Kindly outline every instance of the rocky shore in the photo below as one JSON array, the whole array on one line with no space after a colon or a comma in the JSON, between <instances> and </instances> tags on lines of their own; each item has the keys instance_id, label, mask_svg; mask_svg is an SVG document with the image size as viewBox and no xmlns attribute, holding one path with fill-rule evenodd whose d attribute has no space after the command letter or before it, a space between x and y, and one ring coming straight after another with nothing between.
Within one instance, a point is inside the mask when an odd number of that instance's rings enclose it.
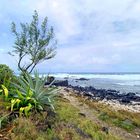
<instances>
[{"instance_id":1,"label":"rocky shore","mask_svg":"<svg viewBox=\"0 0 140 140\"><path fill-rule=\"evenodd\" d=\"M103 89L97 89L93 87L89 86L90 87L86 87L74 86L68 85L68 88L72 88L75 92L76 94L80 95L85 96L91 99L102 100L116 100L121 103L126 104L133 103L131 102L136 102L140 103L140 96L137 96L136 93L128 92L130 93L120 94L120 92L112 89L107 89L109 90Z\"/></svg>"},{"instance_id":2,"label":"rocky shore","mask_svg":"<svg viewBox=\"0 0 140 140\"><path fill-rule=\"evenodd\" d=\"M100 101L98 102L103 102L112 106L113 107L120 109L125 107L128 110L133 111L140 112L140 96L139 96L135 93L131 92L122 94L123 93L119 93L121 92L113 89L97 89L91 86L87 87L75 86L69 85L68 80L59 80L55 82L54 81L53 85L58 86L66 87L65 88L65 90L68 91L70 90L74 92L73 93L79 96L84 96L86 99Z\"/></svg>"},{"instance_id":3,"label":"rocky shore","mask_svg":"<svg viewBox=\"0 0 140 140\"><path fill-rule=\"evenodd\" d=\"M97 89L96 89L92 87L88 87L82 88L84 87L77 87L69 86L64 88L66 92L71 92L79 96L81 96L85 97L85 100L94 101L99 101L97 102L102 103L111 106L115 111L120 110L125 110L127 111L140 113L140 97L133 93L121 94L118 93L120 92L113 90Z\"/></svg>"}]
</instances>

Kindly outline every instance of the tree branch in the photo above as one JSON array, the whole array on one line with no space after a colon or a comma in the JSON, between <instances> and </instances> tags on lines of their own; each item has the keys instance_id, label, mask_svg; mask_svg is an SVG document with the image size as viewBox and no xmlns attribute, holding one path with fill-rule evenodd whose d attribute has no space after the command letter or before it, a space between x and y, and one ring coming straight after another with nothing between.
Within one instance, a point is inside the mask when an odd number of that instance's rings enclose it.
<instances>
[{"instance_id":1,"label":"tree branch","mask_svg":"<svg viewBox=\"0 0 140 140\"><path fill-rule=\"evenodd\" d=\"M25 69L27 72L28 70L31 66L32 66L34 62L32 60L32 63L28 65Z\"/></svg>"},{"instance_id":2,"label":"tree branch","mask_svg":"<svg viewBox=\"0 0 140 140\"><path fill-rule=\"evenodd\" d=\"M36 62L31 69L29 73L30 74L33 70L37 64Z\"/></svg>"},{"instance_id":3,"label":"tree branch","mask_svg":"<svg viewBox=\"0 0 140 140\"><path fill-rule=\"evenodd\" d=\"M23 58L26 54L26 53L19 58L18 66L21 71L25 71L24 70L21 66L21 62Z\"/></svg>"}]
</instances>

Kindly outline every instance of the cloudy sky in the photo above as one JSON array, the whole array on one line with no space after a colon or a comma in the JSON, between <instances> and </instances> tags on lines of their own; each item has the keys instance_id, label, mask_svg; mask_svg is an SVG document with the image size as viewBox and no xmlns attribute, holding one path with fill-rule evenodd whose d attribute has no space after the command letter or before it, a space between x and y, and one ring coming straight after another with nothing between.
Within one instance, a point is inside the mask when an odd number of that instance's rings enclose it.
<instances>
[{"instance_id":1,"label":"cloudy sky","mask_svg":"<svg viewBox=\"0 0 140 140\"><path fill-rule=\"evenodd\" d=\"M12 49L14 39L10 31L10 26L12 21L18 24L21 22L30 22L33 11L37 10L41 19L47 15L49 20L49 24L53 26L55 31L56 37L58 41L57 50L57 54L55 58L51 60L45 62L41 64L37 67L40 72L140 72L140 0L21 0L0 0L0 63L4 63L8 65L17 72L17 62L16 58L11 57L6 53Z\"/></svg>"}]
</instances>

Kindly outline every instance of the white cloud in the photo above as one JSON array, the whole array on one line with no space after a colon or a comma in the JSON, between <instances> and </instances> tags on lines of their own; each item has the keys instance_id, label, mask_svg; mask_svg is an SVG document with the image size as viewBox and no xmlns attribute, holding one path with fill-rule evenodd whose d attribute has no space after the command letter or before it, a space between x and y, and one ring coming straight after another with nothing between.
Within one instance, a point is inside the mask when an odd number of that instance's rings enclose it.
<instances>
[{"instance_id":1,"label":"white cloud","mask_svg":"<svg viewBox=\"0 0 140 140\"><path fill-rule=\"evenodd\" d=\"M4 52L4 49L2 48L0 48L0 52Z\"/></svg>"},{"instance_id":2,"label":"white cloud","mask_svg":"<svg viewBox=\"0 0 140 140\"><path fill-rule=\"evenodd\" d=\"M55 22L53 22L55 27L53 27L57 30L56 35L60 43L64 43L68 41L69 37L79 34L80 31L79 26L80 26L78 20L78 19L75 14L72 5L73 2L72 1L64 0L51 0L45 1L47 0L43 0L39 1L34 1L34 2L30 8L33 10L36 9L42 17L48 15L50 21L51 20Z\"/></svg>"},{"instance_id":3,"label":"white cloud","mask_svg":"<svg viewBox=\"0 0 140 140\"><path fill-rule=\"evenodd\" d=\"M139 0L115 0L117 1L109 0L45 0L28 0L20 1L16 0L10 1L6 0L2 2L5 6L0 5L0 23L4 26L0 28L1 34L1 38L0 45L4 46L3 40L6 40L7 36L7 29L2 29L7 27L11 20L21 21L25 21L31 18L30 14L31 15L35 9L38 11L41 18L47 15L49 19L49 23L54 26L59 45L58 46L57 55L54 59L40 65L43 71L47 65L55 71L66 71L70 70L74 71L97 71L95 70L104 71L108 71L112 70L119 71L123 70L124 64L129 67L137 65L140 65L139 58L140 48L140 4ZM12 42L8 37L8 42ZM8 2L10 6L6 5ZM3 46L2 49L6 49ZM4 62L5 60L1 60Z\"/></svg>"}]
</instances>

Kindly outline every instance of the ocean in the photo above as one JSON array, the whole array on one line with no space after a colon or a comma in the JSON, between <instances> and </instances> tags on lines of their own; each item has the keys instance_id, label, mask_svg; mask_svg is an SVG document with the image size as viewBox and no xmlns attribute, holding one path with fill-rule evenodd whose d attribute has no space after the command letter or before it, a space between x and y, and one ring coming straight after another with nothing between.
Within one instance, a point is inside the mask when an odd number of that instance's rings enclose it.
<instances>
[{"instance_id":1,"label":"ocean","mask_svg":"<svg viewBox=\"0 0 140 140\"><path fill-rule=\"evenodd\" d=\"M96 88L109 89L113 89L118 90L122 93L134 92L139 95L140 95L140 73L54 73L56 74L51 74L51 75L56 77L56 79L68 79L69 83L70 84L76 86L76 85L83 86L94 86ZM80 81L82 80L75 80L80 78L85 78L90 80L86 80Z\"/></svg>"}]
</instances>

